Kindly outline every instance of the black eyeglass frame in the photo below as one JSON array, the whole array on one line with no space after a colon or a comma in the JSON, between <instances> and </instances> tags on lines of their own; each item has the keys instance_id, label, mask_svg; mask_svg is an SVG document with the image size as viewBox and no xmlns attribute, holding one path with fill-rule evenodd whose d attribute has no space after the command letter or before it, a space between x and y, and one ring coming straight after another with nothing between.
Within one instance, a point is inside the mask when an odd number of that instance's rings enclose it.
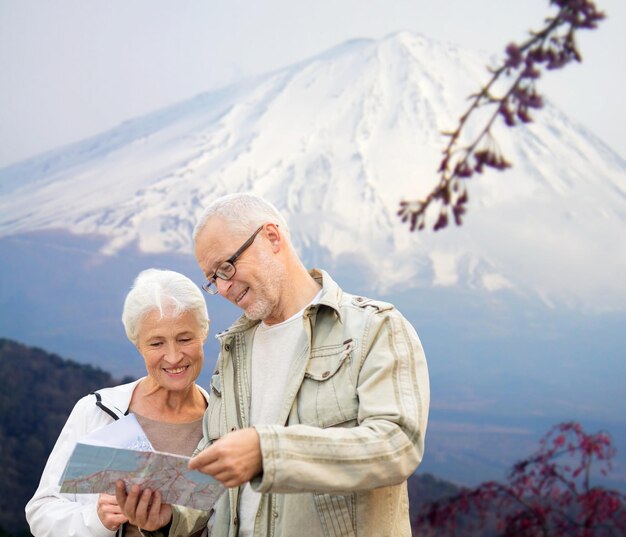
<instances>
[{"instance_id":1,"label":"black eyeglass frame","mask_svg":"<svg viewBox=\"0 0 626 537\"><path fill-rule=\"evenodd\" d=\"M222 262L212 276L205 281L202 285L202 289L210 295L215 295L219 292L216 286L216 282L217 278L227 281L231 279L236 273L235 261L240 257L245 250L251 246L257 236L263 228L265 224L263 224L254 232L232 256L226 260ZM232 273L229 275L223 272L222 269L226 265L230 265L232 268Z\"/></svg>"}]
</instances>

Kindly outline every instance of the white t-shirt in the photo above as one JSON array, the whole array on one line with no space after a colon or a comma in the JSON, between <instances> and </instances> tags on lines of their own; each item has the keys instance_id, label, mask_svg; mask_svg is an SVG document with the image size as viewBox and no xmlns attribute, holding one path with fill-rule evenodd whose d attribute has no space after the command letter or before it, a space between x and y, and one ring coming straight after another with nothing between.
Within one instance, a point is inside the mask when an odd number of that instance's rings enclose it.
<instances>
[{"instance_id":1,"label":"white t-shirt","mask_svg":"<svg viewBox=\"0 0 626 537\"><path fill-rule=\"evenodd\" d=\"M288 319L278 324L268 325L262 322L257 328L254 335L251 359L251 384L250 425L278 423L278 417L284 397L291 365L297 348L301 348L300 339L306 337L302 319L304 311L309 305L318 303L321 293L321 289L311 303ZM239 537L253 537L254 523L260 500L260 494L252 490L248 483L242 490L239 507L240 530Z\"/></svg>"}]
</instances>

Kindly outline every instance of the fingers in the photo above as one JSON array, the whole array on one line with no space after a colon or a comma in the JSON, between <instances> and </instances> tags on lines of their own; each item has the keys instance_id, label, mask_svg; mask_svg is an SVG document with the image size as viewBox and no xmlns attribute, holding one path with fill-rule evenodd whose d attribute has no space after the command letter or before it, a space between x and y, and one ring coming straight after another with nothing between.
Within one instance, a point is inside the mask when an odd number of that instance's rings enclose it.
<instances>
[{"instance_id":1,"label":"fingers","mask_svg":"<svg viewBox=\"0 0 626 537\"><path fill-rule=\"evenodd\" d=\"M220 472L213 476L217 480L221 483L228 488L234 488L239 486L249 481L249 479L245 479L240 473L236 473L228 471L224 472Z\"/></svg>"},{"instance_id":2,"label":"fingers","mask_svg":"<svg viewBox=\"0 0 626 537\"><path fill-rule=\"evenodd\" d=\"M134 517L135 503L128 501L128 496L126 492L126 488L124 483L121 479L116 482L116 500L122 511L130 520Z\"/></svg>"},{"instance_id":3,"label":"fingers","mask_svg":"<svg viewBox=\"0 0 626 537\"><path fill-rule=\"evenodd\" d=\"M120 514L110 514L101 519L104 526L111 531L116 531L123 524L128 521L127 517Z\"/></svg>"},{"instance_id":4,"label":"fingers","mask_svg":"<svg viewBox=\"0 0 626 537\"><path fill-rule=\"evenodd\" d=\"M122 507L125 505L127 497L125 483L121 480L116 481L116 491L115 495L117 503ZM100 499L101 498L107 495L100 495Z\"/></svg>"},{"instance_id":5,"label":"fingers","mask_svg":"<svg viewBox=\"0 0 626 537\"><path fill-rule=\"evenodd\" d=\"M258 432L253 428L247 428L229 433L190 460L189 468L197 470L212 476L227 487L235 487L249 481L262 471L262 457Z\"/></svg>"},{"instance_id":6,"label":"fingers","mask_svg":"<svg viewBox=\"0 0 626 537\"><path fill-rule=\"evenodd\" d=\"M118 480L116 484L116 499L122 512L132 524L141 527L141 523L147 521L141 518L142 514L139 510L139 504L141 496L141 489L136 485L132 486L128 492L126 490L126 485L122 480ZM149 488L144 492L150 495Z\"/></svg>"},{"instance_id":7,"label":"fingers","mask_svg":"<svg viewBox=\"0 0 626 537\"><path fill-rule=\"evenodd\" d=\"M149 489L141 490L139 486L133 485L127 493L124 481L119 480L116 484L116 498L123 514L128 520L132 524L146 530L153 531L165 526L171 519L172 515L171 506L167 504L163 504L161 496L158 491L153 492Z\"/></svg>"},{"instance_id":8,"label":"fingers","mask_svg":"<svg viewBox=\"0 0 626 537\"><path fill-rule=\"evenodd\" d=\"M188 465L189 469L196 470L212 475L212 474L209 470L212 464L213 464L217 461L216 452L213 448L215 446L212 446L202 451L191 459Z\"/></svg>"},{"instance_id":9,"label":"fingers","mask_svg":"<svg viewBox=\"0 0 626 537\"><path fill-rule=\"evenodd\" d=\"M172 510L170 505L162 503L161 493L157 491L150 495L149 490L142 493L140 504L143 508L144 499L147 503L146 510L147 516L147 522L141 527L151 531L161 528L169 523L172 518Z\"/></svg>"},{"instance_id":10,"label":"fingers","mask_svg":"<svg viewBox=\"0 0 626 537\"><path fill-rule=\"evenodd\" d=\"M124 516L118 504L116 497L108 494L100 494L97 503L97 514L105 528L111 531L116 531L120 525L128 521L127 516Z\"/></svg>"},{"instance_id":11,"label":"fingers","mask_svg":"<svg viewBox=\"0 0 626 537\"><path fill-rule=\"evenodd\" d=\"M151 508L153 503L153 492L149 489L145 489L142 493L137 485L134 485L131 489L131 495L136 488L139 500L137 504L136 513L136 518L140 527L148 529L151 521ZM160 494L158 504L160 505ZM156 496L159 493L155 493Z\"/></svg>"}]
</instances>

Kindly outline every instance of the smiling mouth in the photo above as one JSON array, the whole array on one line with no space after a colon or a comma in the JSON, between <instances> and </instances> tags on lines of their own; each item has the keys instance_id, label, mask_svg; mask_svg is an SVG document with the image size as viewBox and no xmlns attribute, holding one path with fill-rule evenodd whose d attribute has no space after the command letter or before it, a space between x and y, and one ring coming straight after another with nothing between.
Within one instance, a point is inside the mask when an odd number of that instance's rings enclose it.
<instances>
[{"instance_id":1,"label":"smiling mouth","mask_svg":"<svg viewBox=\"0 0 626 537\"><path fill-rule=\"evenodd\" d=\"M240 302L247 293L249 290L249 288L246 288L237 298L236 296L235 302L238 303Z\"/></svg>"},{"instance_id":2,"label":"smiling mouth","mask_svg":"<svg viewBox=\"0 0 626 537\"><path fill-rule=\"evenodd\" d=\"M166 373L173 374L179 374L187 370L189 366L185 366L174 368L163 368L163 369Z\"/></svg>"}]
</instances>

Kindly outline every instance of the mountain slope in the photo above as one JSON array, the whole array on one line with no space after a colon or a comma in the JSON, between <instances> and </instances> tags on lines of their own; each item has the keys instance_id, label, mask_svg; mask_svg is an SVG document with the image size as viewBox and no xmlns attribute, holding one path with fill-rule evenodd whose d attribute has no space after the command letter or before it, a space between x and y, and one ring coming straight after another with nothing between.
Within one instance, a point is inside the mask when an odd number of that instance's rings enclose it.
<instances>
[{"instance_id":1,"label":"mountain slope","mask_svg":"<svg viewBox=\"0 0 626 537\"><path fill-rule=\"evenodd\" d=\"M487 76L484 56L407 32L376 41L352 41L304 62L221 91L204 94L182 104L126 123L118 128L73 146L0 170L0 237L35 230L60 228L81 234L102 234L107 238L103 252L114 253L133 243L146 252L191 252L190 234L201 207L217 195L248 189L270 198L287 216L297 244L308 261L356 266L383 293L414 286L458 286L538 296L545 301L586 309L623 310L626 306L626 290L615 275L626 272L626 162L585 129L548 103L529 127L496 131L504 152L515 166L504 174L488 173L470 186L470 212L462 228L439 233L410 234L395 215L400 199L423 196L437 180L436 171L444 140L439 132L451 128L466 105L466 96L477 89Z\"/></svg>"},{"instance_id":2,"label":"mountain slope","mask_svg":"<svg viewBox=\"0 0 626 537\"><path fill-rule=\"evenodd\" d=\"M96 389L120 383L112 378L110 374L88 365L80 365L39 349L28 347L11 340L0 338L0 446L0 465L3 469L0 481L0 526L17 533L27 527L24 518L24 507L36 489L47 458L72 408L78 399Z\"/></svg>"}]
</instances>

